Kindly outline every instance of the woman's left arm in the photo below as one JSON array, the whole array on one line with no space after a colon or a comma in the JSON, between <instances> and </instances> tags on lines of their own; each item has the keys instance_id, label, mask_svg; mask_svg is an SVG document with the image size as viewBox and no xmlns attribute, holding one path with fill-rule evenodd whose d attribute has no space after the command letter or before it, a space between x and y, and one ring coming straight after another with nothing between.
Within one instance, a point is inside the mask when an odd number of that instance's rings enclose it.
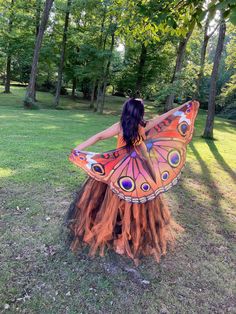
<instances>
[{"instance_id":1,"label":"woman's left arm","mask_svg":"<svg viewBox=\"0 0 236 314\"><path fill-rule=\"evenodd\" d=\"M119 121L108 128L94 135L88 139L77 146L76 147L75 149L82 150L86 147L95 144L97 141L106 139L114 136L118 134L119 134L120 130Z\"/></svg>"}]
</instances>

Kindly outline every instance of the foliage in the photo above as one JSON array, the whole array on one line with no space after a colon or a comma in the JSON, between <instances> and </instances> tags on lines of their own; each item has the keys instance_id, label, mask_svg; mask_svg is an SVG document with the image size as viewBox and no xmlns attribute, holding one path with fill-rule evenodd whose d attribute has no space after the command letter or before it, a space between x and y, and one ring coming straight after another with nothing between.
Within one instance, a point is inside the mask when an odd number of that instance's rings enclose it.
<instances>
[{"instance_id":1,"label":"foliage","mask_svg":"<svg viewBox=\"0 0 236 314\"><path fill-rule=\"evenodd\" d=\"M234 76L233 61L236 57L234 18L235 14L235 5L231 0L221 1L209 1L207 6L204 1L191 0L187 2L174 0L160 1L88 0L90 1L73 0L71 10L63 77L63 88L71 91L72 85L76 90L76 94L82 92L85 98L90 99L94 88L95 97L100 83L102 86L106 75L107 90L118 93L123 93L130 89L134 92L136 88L140 69L141 46L145 45L147 53L141 75L141 85L140 89L142 97L149 99L155 99L159 105L164 103L167 95L174 91L183 99L195 93L197 76L199 72L203 25L208 13L213 22L221 9L227 22L226 46L222 57L217 85L217 102L220 108L229 101L234 92ZM36 33L37 8L43 9L41 0L31 0L26 3L21 0L15 1L13 11L11 7L12 0L0 1L0 67L0 76L4 82L6 70L6 59L9 52L11 56L11 80L28 84ZM66 0L56 0L52 9L40 52L36 86L38 90L54 92L56 83L66 4ZM209 41L204 71L204 75L200 89L199 99L203 107L207 108L210 82L210 76L217 40L217 31ZM193 33L188 43L182 70L173 85L170 84L174 69L178 43L187 33L195 25ZM113 32L115 43L114 51L110 52ZM13 22L11 32L8 31L8 22L11 17ZM107 74L107 66L110 59L111 63Z\"/></svg>"}]
</instances>

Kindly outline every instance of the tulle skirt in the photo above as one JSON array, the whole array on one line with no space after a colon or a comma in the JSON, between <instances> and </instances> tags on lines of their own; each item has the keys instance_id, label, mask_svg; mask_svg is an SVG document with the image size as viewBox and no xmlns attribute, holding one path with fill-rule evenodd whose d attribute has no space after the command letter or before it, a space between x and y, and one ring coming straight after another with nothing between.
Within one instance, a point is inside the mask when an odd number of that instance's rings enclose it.
<instances>
[{"instance_id":1,"label":"tulle skirt","mask_svg":"<svg viewBox=\"0 0 236 314\"><path fill-rule=\"evenodd\" d=\"M129 203L121 199L112 192L108 185L92 178L88 177L76 193L76 197L70 206L66 214L65 221L66 226L69 233L69 243L71 251L76 252L81 245L89 245L89 255L94 256L97 250L102 257L106 248L114 250L118 254L126 255L134 261L137 266L141 256L152 255L159 264L161 255L166 255L168 246L171 250L174 248L178 234L184 231L184 228L177 223L172 216L165 199L162 194L152 200L142 204Z\"/></svg>"}]
</instances>

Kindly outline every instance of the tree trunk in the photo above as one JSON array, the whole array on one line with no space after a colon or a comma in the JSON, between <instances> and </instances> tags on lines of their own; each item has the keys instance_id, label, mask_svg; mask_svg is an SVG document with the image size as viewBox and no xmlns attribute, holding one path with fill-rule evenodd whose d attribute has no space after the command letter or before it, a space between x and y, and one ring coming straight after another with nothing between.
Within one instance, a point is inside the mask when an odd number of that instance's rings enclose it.
<instances>
[{"instance_id":1,"label":"tree trunk","mask_svg":"<svg viewBox=\"0 0 236 314\"><path fill-rule=\"evenodd\" d=\"M200 68L197 79L196 84L196 92L194 96L196 98L198 98L200 94L200 90L201 84L203 78L204 72L205 63L206 51L209 40L217 29L218 25L217 24L213 31L209 34L208 35L208 31L210 20L210 18L208 14L204 29L204 36L202 45L201 49Z\"/></svg>"},{"instance_id":2,"label":"tree trunk","mask_svg":"<svg viewBox=\"0 0 236 314\"><path fill-rule=\"evenodd\" d=\"M103 114L104 107L105 101L106 90L107 84L107 79L106 77L103 83L103 87L101 97L101 104L99 109L99 113L102 114Z\"/></svg>"},{"instance_id":3,"label":"tree trunk","mask_svg":"<svg viewBox=\"0 0 236 314\"><path fill-rule=\"evenodd\" d=\"M137 74L136 87L136 91L139 91L141 94L142 84L143 86L144 73L144 69L147 56L147 49L143 42L142 44L141 48L141 52L139 62Z\"/></svg>"},{"instance_id":4,"label":"tree trunk","mask_svg":"<svg viewBox=\"0 0 236 314\"><path fill-rule=\"evenodd\" d=\"M96 80L94 80L93 83L91 95L90 108L90 109L94 109L94 102L96 99L97 87L98 81Z\"/></svg>"},{"instance_id":5,"label":"tree trunk","mask_svg":"<svg viewBox=\"0 0 236 314\"><path fill-rule=\"evenodd\" d=\"M36 82L37 68L40 50L46 26L48 21L50 10L52 6L53 2L53 0L46 0L44 9L39 29L38 34L36 40L33 58L30 77L29 84L27 89L25 98L24 103L25 108L31 108L34 106L35 98L35 86Z\"/></svg>"},{"instance_id":6,"label":"tree trunk","mask_svg":"<svg viewBox=\"0 0 236 314\"><path fill-rule=\"evenodd\" d=\"M204 71L205 59L206 54L206 50L208 43L210 37L207 34L208 29L210 20L209 19L209 14L208 16L205 24L204 33L204 37L201 49L200 69L199 71L197 80L196 85L196 97L199 97L200 93L200 87L203 76Z\"/></svg>"},{"instance_id":7,"label":"tree trunk","mask_svg":"<svg viewBox=\"0 0 236 314\"><path fill-rule=\"evenodd\" d=\"M63 34L62 45L61 55L59 67L58 72L58 78L57 82L56 93L54 103L55 107L58 107L59 103L60 94L61 90L62 80L63 70L65 57L65 53L67 40L67 34L68 30L69 22L70 9L72 0L68 0L67 3L67 8L65 17L65 21Z\"/></svg>"},{"instance_id":8,"label":"tree trunk","mask_svg":"<svg viewBox=\"0 0 236 314\"><path fill-rule=\"evenodd\" d=\"M100 66L101 70L101 75L98 75L97 78L97 89L95 89L94 99L95 97L96 99L96 103L94 107L94 112L99 112L100 103L102 98L103 83L103 79L102 75L104 74L104 61L102 61ZM105 2L101 24L100 31L100 35L98 43L98 50L100 50L102 49L104 53L104 51L106 47L107 34L106 33L104 37L105 23L107 15L107 3Z\"/></svg>"},{"instance_id":9,"label":"tree trunk","mask_svg":"<svg viewBox=\"0 0 236 314\"><path fill-rule=\"evenodd\" d=\"M98 84L97 93L96 106L94 108L94 112L96 112L101 113L99 109L100 105L100 103L102 96L102 83L101 80Z\"/></svg>"},{"instance_id":10,"label":"tree trunk","mask_svg":"<svg viewBox=\"0 0 236 314\"><path fill-rule=\"evenodd\" d=\"M38 34L39 30L41 17L41 12L42 0L36 0L36 11L35 20L36 20L35 27L35 31L36 41L37 39ZM36 82L35 80L35 85L33 98L35 102L37 101L36 96Z\"/></svg>"},{"instance_id":11,"label":"tree trunk","mask_svg":"<svg viewBox=\"0 0 236 314\"><path fill-rule=\"evenodd\" d=\"M207 117L203 137L206 138L213 139L213 130L214 124L215 108L216 88L218 72L220 62L223 49L225 36L226 28L225 20L222 17L219 31L218 40L215 54L213 67L211 75L210 88Z\"/></svg>"},{"instance_id":12,"label":"tree trunk","mask_svg":"<svg viewBox=\"0 0 236 314\"><path fill-rule=\"evenodd\" d=\"M109 74L110 70L111 60L114 47L115 39L114 31L111 35L112 39L111 41L110 52L109 58L107 64L105 73L104 77L102 93L101 99L101 103L99 113L102 114L103 112L105 100L105 96L107 84Z\"/></svg>"},{"instance_id":13,"label":"tree trunk","mask_svg":"<svg viewBox=\"0 0 236 314\"><path fill-rule=\"evenodd\" d=\"M10 47L10 43L8 43L7 61L6 64L6 73L5 86L4 93L10 93L10 88L11 70L11 56ZM11 34L12 30L13 20L13 8L15 1L16 0L12 0L10 9L11 11L8 24L8 34Z\"/></svg>"},{"instance_id":14,"label":"tree trunk","mask_svg":"<svg viewBox=\"0 0 236 314\"><path fill-rule=\"evenodd\" d=\"M10 84L11 68L11 55L12 54L8 53L7 60L6 71L6 75L5 86L4 93L10 93Z\"/></svg>"},{"instance_id":15,"label":"tree trunk","mask_svg":"<svg viewBox=\"0 0 236 314\"><path fill-rule=\"evenodd\" d=\"M177 77L181 70L182 69L183 61L186 49L186 46L191 35L193 31L193 27L187 34L186 37L181 40L178 47L177 56L176 62L173 75L170 83L173 85L173 84L177 79ZM172 92L167 96L167 98L164 109L165 113L166 112L173 108L173 104L175 96L175 94L176 93Z\"/></svg>"},{"instance_id":16,"label":"tree trunk","mask_svg":"<svg viewBox=\"0 0 236 314\"><path fill-rule=\"evenodd\" d=\"M41 12L41 10L42 0L36 0L36 20L35 29L36 39L39 31L40 24Z\"/></svg>"},{"instance_id":17,"label":"tree trunk","mask_svg":"<svg viewBox=\"0 0 236 314\"><path fill-rule=\"evenodd\" d=\"M77 83L76 77L74 77L72 83L72 97L75 98L76 87Z\"/></svg>"}]
</instances>

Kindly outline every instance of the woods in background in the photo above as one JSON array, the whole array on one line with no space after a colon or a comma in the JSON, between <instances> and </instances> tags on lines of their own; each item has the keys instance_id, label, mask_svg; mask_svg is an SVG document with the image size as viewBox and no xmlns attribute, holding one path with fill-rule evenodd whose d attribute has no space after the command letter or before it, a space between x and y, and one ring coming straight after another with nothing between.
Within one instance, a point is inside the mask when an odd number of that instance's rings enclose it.
<instances>
[{"instance_id":1,"label":"woods in background","mask_svg":"<svg viewBox=\"0 0 236 314\"><path fill-rule=\"evenodd\" d=\"M127 95L129 89L135 94L154 101L166 111L172 108L174 103L180 103L193 97L199 100L203 109L208 109L204 138L213 138L214 114L221 111L229 118L236 118L236 8L236 4L229 0L221 1L158 1L90 0L86 1L78 0L28 0L0 0L0 74L5 93L10 93L10 81L28 85L23 105L27 108L37 108L37 90L52 92L55 96L54 104L55 108L60 108L60 95L66 93L69 88L74 99L80 91L84 98L90 100L90 108L96 112L103 113L106 92L116 95Z\"/></svg>"}]
</instances>

